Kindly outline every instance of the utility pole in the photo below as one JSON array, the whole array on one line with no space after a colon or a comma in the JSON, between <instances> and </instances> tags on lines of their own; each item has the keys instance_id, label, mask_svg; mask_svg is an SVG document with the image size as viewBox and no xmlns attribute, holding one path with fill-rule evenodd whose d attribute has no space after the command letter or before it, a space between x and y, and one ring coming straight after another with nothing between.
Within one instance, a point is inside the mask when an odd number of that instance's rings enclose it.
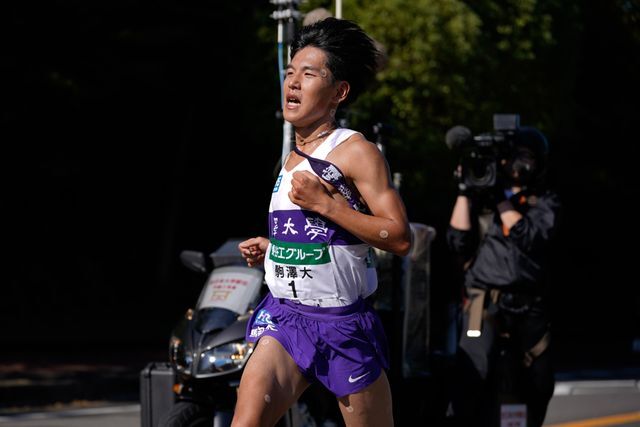
<instances>
[{"instance_id":1,"label":"utility pole","mask_svg":"<svg viewBox=\"0 0 640 427\"><path fill-rule=\"evenodd\" d=\"M297 9L301 0L269 0L277 8L270 16L277 21L278 62L281 99L281 108L284 104L283 96L285 67L289 64L290 57L291 43L295 34L296 28L296 22L300 20L302 16L301 12ZM291 149L294 137L292 124L283 119L283 137L281 159L282 165ZM287 50L285 56L284 49L286 43Z\"/></svg>"}]
</instances>

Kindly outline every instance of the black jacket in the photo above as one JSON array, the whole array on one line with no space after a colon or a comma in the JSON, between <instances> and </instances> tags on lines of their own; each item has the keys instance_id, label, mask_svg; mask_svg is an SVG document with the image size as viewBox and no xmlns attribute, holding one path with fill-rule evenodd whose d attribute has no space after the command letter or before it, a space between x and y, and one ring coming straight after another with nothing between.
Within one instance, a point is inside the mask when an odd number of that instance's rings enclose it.
<instances>
[{"instance_id":1,"label":"black jacket","mask_svg":"<svg viewBox=\"0 0 640 427\"><path fill-rule=\"evenodd\" d=\"M511 198L513 205L523 216L509 231L507 237L503 232L499 214L495 213L484 237L479 242L477 225L468 232L449 227L447 231L447 241L452 251L467 258L471 258L471 264L465 274L464 282L467 287L471 286L485 288L497 287L505 290L538 294L543 293L543 285L547 262L548 246L557 228L560 203L558 196L549 190L541 194L519 193Z\"/></svg>"}]
</instances>

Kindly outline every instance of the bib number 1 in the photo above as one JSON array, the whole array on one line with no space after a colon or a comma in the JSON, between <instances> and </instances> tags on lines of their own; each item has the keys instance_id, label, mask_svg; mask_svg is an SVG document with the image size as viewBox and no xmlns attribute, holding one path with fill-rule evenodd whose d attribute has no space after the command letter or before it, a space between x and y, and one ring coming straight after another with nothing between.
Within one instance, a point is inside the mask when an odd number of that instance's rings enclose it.
<instances>
[{"instance_id":1,"label":"bib number 1","mask_svg":"<svg viewBox=\"0 0 640 427\"><path fill-rule=\"evenodd\" d=\"M292 290L294 298L297 298L297 293L295 287L295 282L293 280L287 285L289 286L293 289Z\"/></svg>"}]
</instances>

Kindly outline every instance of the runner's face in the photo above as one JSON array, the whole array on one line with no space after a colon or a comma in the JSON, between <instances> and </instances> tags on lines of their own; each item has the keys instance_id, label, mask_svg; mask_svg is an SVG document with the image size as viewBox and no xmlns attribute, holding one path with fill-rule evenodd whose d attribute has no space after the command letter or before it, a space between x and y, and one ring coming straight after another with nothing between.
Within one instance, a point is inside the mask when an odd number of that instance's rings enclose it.
<instances>
[{"instance_id":1,"label":"runner's face","mask_svg":"<svg viewBox=\"0 0 640 427\"><path fill-rule=\"evenodd\" d=\"M287 68L284 84L284 101L283 110L284 118L297 128L312 127L329 120L333 120L332 114L340 101L339 83L334 81L332 73L326 66L326 54L319 48L309 46L298 51Z\"/></svg>"}]
</instances>

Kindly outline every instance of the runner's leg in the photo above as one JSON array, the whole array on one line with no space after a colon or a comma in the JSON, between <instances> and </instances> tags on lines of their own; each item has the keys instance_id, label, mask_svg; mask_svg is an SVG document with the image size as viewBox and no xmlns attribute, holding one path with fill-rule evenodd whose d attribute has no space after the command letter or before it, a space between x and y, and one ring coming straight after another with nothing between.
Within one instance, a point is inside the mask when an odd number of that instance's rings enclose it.
<instances>
[{"instance_id":1,"label":"runner's leg","mask_svg":"<svg viewBox=\"0 0 640 427\"><path fill-rule=\"evenodd\" d=\"M299 370L295 362L279 342L274 337L266 336L260 339L246 366L241 379L232 427L240 427L273 426L309 385Z\"/></svg>"},{"instance_id":2,"label":"runner's leg","mask_svg":"<svg viewBox=\"0 0 640 427\"><path fill-rule=\"evenodd\" d=\"M389 382L385 372L383 370L378 379L367 387L360 391L338 399L340 409L346 425L350 427L389 427L393 426L392 400Z\"/></svg>"}]
</instances>

